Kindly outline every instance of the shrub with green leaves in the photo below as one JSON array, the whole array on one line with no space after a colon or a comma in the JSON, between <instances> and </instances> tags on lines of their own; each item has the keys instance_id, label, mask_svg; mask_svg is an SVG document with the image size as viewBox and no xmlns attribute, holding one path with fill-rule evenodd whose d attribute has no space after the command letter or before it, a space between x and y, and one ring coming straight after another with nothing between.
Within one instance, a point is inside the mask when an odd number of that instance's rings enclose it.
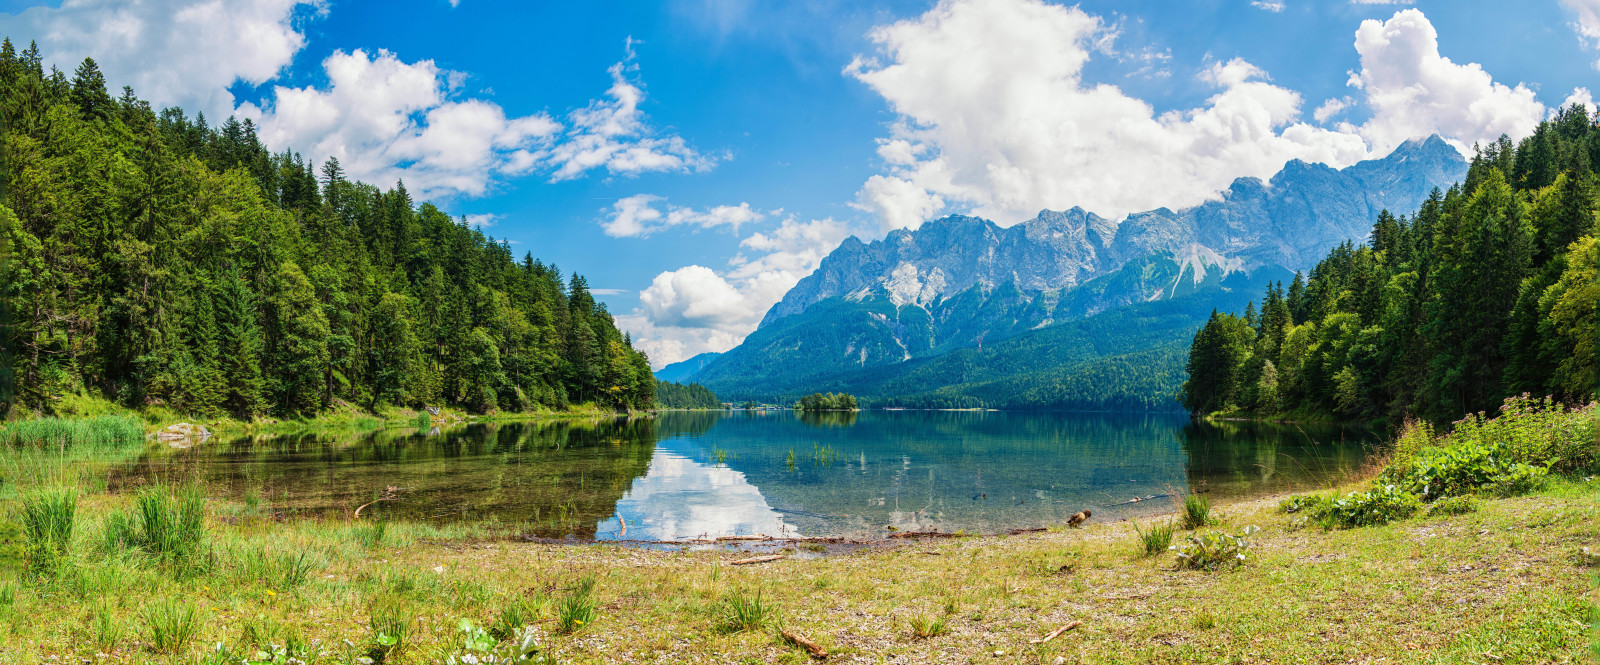
<instances>
[{"instance_id":1,"label":"shrub with green leaves","mask_svg":"<svg viewBox=\"0 0 1600 665\"><path fill-rule=\"evenodd\" d=\"M1170 548L1176 553L1178 568L1211 571L1229 569L1242 565L1248 561L1252 544L1247 538L1260 530L1254 526L1248 526L1240 534L1232 534L1216 531L1188 536L1185 543Z\"/></svg>"},{"instance_id":2,"label":"shrub with green leaves","mask_svg":"<svg viewBox=\"0 0 1600 665\"><path fill-rule=\"evenodd\" d=\"M496 664L556 665L556 661L553 656L545 654L538 640L536 631L529 627L521 627L503 644L488 632L464 617L458 623L461 645L442 659L447 665Z\"/></svg>"},{"instance_id":3,"label":"shrub with green leaves","mask_svg":"<svg viewBox=\"0 0 1600 665\"><path fill-rule=\"evenodd\" d=\"M1415 495L1399 489L1393 485L1381 485L1365 492L1352 492L1344 497L1329 498L1308 510L1310 518L1327 529L1380 525L1408 518L1418 513L1423 508L1420 499Z\"/></svg>"}]
</instances>

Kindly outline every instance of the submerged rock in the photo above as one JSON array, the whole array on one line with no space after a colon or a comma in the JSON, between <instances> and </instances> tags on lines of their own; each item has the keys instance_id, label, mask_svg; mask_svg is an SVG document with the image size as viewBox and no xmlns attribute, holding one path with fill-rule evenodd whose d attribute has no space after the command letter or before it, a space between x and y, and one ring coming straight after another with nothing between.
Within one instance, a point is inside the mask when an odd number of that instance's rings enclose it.
<instances>
[{"instance_id":1,"label":"submerged rock","mask_svg":"<svg viewBox=\"0 0 1600 665\"><path fill-rule=\"evenodd\" d=\"M157 440L172 442L184 442L196 439L203 441L209 438L212 434L205 426L188 423L177 423L168 426L157 432L155 436Z\"/></svg>"}]
</instances>

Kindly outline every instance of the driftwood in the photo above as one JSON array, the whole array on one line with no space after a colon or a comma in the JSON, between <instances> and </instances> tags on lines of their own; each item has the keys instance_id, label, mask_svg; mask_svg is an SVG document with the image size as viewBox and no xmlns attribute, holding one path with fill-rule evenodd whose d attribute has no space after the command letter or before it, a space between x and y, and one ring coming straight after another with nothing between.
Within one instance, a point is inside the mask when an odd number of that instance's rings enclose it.
<instances>
[{"instance_id":1,"label":"driftwood","mask_svg":"<svg viewBox=\"0 0 1600 665\"><path fill-rule=\"evenodd\" d=\"M718 541L763 541L772 540L772 537L764 535L753 535L749 536L720 536L715 539Z\"/></svg>"},{"instance_id":2,"label":"driftwood","mask_svg":"<svg viewBox=\"0 0 1600 665\"><path fill-rule=\"evenodd\" d=\"M925 531L923 532L899 532L890 534L887 538L894 539L931 538L946 538L957 537L958 534L954 533L933 531Z\"/></svg>"},{"instance_id":3,"label":"driftwood","mask_svg":"<svg viewBox=\"0 0 1600 665\"><path fill-rule=\"evenodd\" d=\"M1108 505L1113 506L1125 505L1172 496L1169 494L1161 494L1157 495L1151 495L1142 497L1138 497L1125 501Z\"/></svg>"},{"instance_id":4,"label":"driftwood","mask_svg":"<svg viewBox=\"0 0 1600 665\"><path fill-rule=\"evenodd\" d=\"M1011 535L1018 535L1028 533L1035 533L1048 531L1048 528L1044 527L1038 527L1036 528L1021 528L1011 529L1008 533Z\"/></svg>"},{"instance_id":5,"label":"driftwood","mask_svg":"<svg viewBox=\"0 0 1600 665\"><path fill-rule=\"evenodd\" d=\"M787 558L787 555L780 555L769 555L759 556L733 561L729 565L746 565L757 564L775 561Z\"/></svg>"},{"instance_id":6,"label":"driftwood","mask_svg":"<svg viewBox=\"0 0 1600 665\"><path fill-rule=\"evenodd\" d=\"M1081 621L1074 620L1066 624L1040 639L1031 640L1029 644L1042 644L1047 643L1064 633L1068 631L1076 628L1082 625Z\"/></svg>"},{"instance_id":7,"label":"driftwood","mask_svg":"<svg viewBox=\"0 0 1600 665\"><path fill-rule=\"evenodd\" d=\"M398 493L405 491L410 488L397 487L395 486L387 486L384 492L379 498L358 507L354 513L353 518L359 518L362 511L365 508L382 501L391 501L399 499Z\"/></svg>"},{"instance_id":8,"label":"driftwood","mask_svg":"<svg viewBox=\"0 0 1600 665\"><path fill-rule=\"evenodd\" d=\"M786 640L805 649L813 659L825 660L828 656L827 650L820 645L802 636L787 629L781 630L782 637Z\"/></svg>"}]
</instances>

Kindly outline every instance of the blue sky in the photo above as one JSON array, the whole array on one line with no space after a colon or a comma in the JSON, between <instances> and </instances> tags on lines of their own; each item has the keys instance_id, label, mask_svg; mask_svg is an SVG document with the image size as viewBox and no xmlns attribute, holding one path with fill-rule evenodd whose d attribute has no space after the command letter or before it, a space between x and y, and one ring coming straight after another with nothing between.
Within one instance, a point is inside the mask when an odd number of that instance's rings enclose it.
<instances>
[{"instance_id":1,"label":"blue sky","mask_svg":"<svg viewBox=\"0 0 1600 665\"><path fill-rule=\"evenodd\" d=\"M1515 135L1595 80L1600 41L1600 0L1465 1L1401 3L1291 0L1089 1L1070 6L1031 0L598 2L195 0L0 2L0 30L18 42L38 39L47 59L68 70L85 55L97 57L113 85L132 84L142 96L222 119L228 112L255 118L274 148L291 147L317 160L339 152L347 169L385 185L402 176L413 192L558 266L583 273L658 364L736 344L773 302L848 233L870 238L947 212L977 212L1009 226L1044 208L1085 207L1112 217L1141 209L1194 204L1238 175L1266 176L1294 156L1339 165L1386 153L1399 140L1437 131L1461 146L1505 132Z\"/></svg>"}]
</instances>

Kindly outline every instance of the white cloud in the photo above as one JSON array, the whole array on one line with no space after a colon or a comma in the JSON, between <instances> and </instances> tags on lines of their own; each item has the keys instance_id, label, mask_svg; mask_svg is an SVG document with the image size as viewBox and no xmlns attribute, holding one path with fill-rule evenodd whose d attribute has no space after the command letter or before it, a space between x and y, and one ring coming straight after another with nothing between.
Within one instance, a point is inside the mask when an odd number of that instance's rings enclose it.
<instances>
[{"instance_id":1,"label":"white cloud","mask_svg":"<svg viewBox=\"0 0 1600 665\"><path fill-rule=\"evenodd\" d=\"M1110 85L1085 83L1080 74L1093 52L1104 52L1105 24L1082 10L1033 0L945 0L922 16L875 29L869 35L881 50L874 56L857 57L844 71L881 94L900 117L891 127L891 140L905 143L881 175L871 177L858 194L857 205L876 214L886 227L913 227L951 203L1004 223L1016 223L1043 208L1083 207L1112 217L1161 205L1187 205L1205 200L1240 175L1268 176L1294 157L1344 165L1368 155L1362 138L1297 122L1302 98L1295 92L1269 83L1263 71L1241 59L1213 63L1201 76L1218 90L1201 108L1157 114L1149 104Z\"/></svg>"},{"instance_id":2,"label":"white cloud","mask_svg":"<svg viewBox=\"0 0 1600 665\"><path fill-rule=\"evenodd\" d=\"M607 90L608 100L595 100L586 107L572 112L568 118L570 126L563 140L551 148L546 159L556 167L551 179L555 181L575 178L590 170L602 168L613 174L632 175L649 171L703 171L715 166L716 158L699 154L679 136L658 136L646 124L638 106L645 96L642 88L627 79L625 73L637 68L629 64L634 56L630 37L627 59L612 66L608 71L612 78L612 86Z\"/></svg>"},{"instance_id":3,"label":"white cloud","mask_svg":"<svg viewBox=\"0 0 1600 665\"><path fill-rule=\"evenodd\" d=\"M1286 8L1283 2L1275 0L1252 0L1250 5L1274 13L1280 13Z\"/></svg>"},{"instance_id":4,"label":"white cloud","mask_svg":"<svg viewBox=\"0 0 1600 665\"><path fill-rule=\"evenodd\" d=\"M1575 104L1580 104L1586 107L1591 115L1596 112L1596 106L1591 91L1585 87L1578 87L1566 98L1558 108L1554 108L1550 110L1550 116L1553 117L1559 109L1569 107Z\"/></svg>"},{"instance_id":5,"label":"white cloud","mask_svg":"<svg viewBox=\"0 0 1600 665\"><path fill-rule=\"evenodd\" d=\"M740 226L763 219L766 213L752 209L747 202L736 206L722 205L699 211L689 208L666 205L664 211L655 204L666 200L662 197L646 194L639 194L618 200L611 208L608 219L600 223L606 234L613 237L642 237L669 227L689 225L701 228L730 227L736 234Z\"/></svg>"},{"instance_id":6,"label":"white cloud","mask_svg":"<svg viewBox=\"0 0 1600 665\"><path fill-rule=\"evenodd\" d=\"M1356 103L1352 97L1347 97L1337 99L1328 99L1313 112L1314 119L1319 123L1325 123L1331 118L1336 116Z\"/></svg>"},{"instance_id":7,"label":"white cloud","mask_svg":"<svg viewBox=\"0 0 1600 665\"><path fill-rule=\"evenodd\" d=\"M175 106L205 113L213 124L223 119L234 109L235 100L227 88L239 80L257 86L277 76L305 44L305 36L294 24L295 10L303 5L320 12L326 5L322 0L148 0L141 2L119 2L112 0L66 0L57 7L35 6L15 15L0 14L0 32L22 42L16 48L23 49L30 38L37 41L45 59L70 73L84 57L94 57L115 94L122 85L131 85L140 96L158 107Z\"/></svg>"},{"instance_id":8,"label":"white cloud","mask_svg":"<svg viewBox=\"0 0 1600 665\"><path fill-rule=\"evenodd\" d=\"M944 0L921 16L874 29L869 35L879 52L856 57L843 71L880 94L898 116L878 147L885 169L862 184L854 205L875 215L886 228L913 227L953 207L1012 225L1041 210L1078 206L1112 218L1158 207L1182 207L1204 202L1239 176L1269 177L1293 158L1340 167L1390 151L1405 140L1439 133L1460 148L1504 134L1525 136L1546 112L1529 88L1496 83L1478 64L1457 64L1439 54L1436 31L1419 10L1405 9L1386 21L1364 21L1356 32L1355 44L1362 66L1349 77L1359 95L1326 101L1310 114L1320 125L1357 106L1372 113L1368 122L1320 127L1303 120L1301 94L1273 83L1266 71L1240 58L1210 62L1197 77L1217 90L1202 106L1161 113L1115 86L1082 80L1083 65L1098 53L1115 53L1108 43L1117 30L1083 10L1035 0Z\"/></svg>"},{"instance_id":9,"label":"white cloud","mask_svg":"<svg viewBox=\"0 0 1600 665\"><path fill-rule=\"evenodd\" d=\"M1361 71L1352 75L1350 85L1363 91L1373 117L1358 129L1377 154L1385 154L1404 141L1437 132L1461 149L1476 143L1492 141L1504 133L1515 139L1528 135L1545 115L1545 106L1537 100L1533 91L1520 84L1513 88L1496 82L1478 63L1457 64L1439 53L1436 30L1420 10L1409 9L1398 12L1388 21L1364 20L1356 33L1355 48L1360 55Z\"/></svg>"},{"instance_id":10,"label":"white cloud","mask_svg":"<svg viewBox=\"0 0 1600 665\"><path fill-rule=\"evenodd\" d=\"M1352 4L1363 5L1406 5L1413 4L1414 0L1351 0Z\"/></svg>"},{"instance_id":11,"label":"white cloud","mask_svg":"<svg viewBox=\"0 0 1600 665\"><path fill-rule=\"evenodd\" d=\"M630 290L613 288L591 288L587 290L593 295L608 296L627 294L631 292Z\"/></svg>"},{"instance_id":12,"label":"white cloud","mask_svg":"<svg viewBox=\"0 0 1600 665\"><path fill-rule=\"evenodd\" d=\"M765 312L802 278L814 271L824 257L851 233L848 225L831 219L800 221L790 216L772 230L753 234L741 241L741 251L723 271L695 265L657 274L649 287L640 292L640 306L628 314L617 317L618 325L632 334L636 346L647 353L656 369L707 351L725 351L739 344L759 323Z\"/></svg>"},{"instance_id":13,"label":"white cloud","mask_svg":"<svg viewBox=\"0 0 1600 665\"><path fill-rule=\"evenodd\" d=\"M613 83L605 99L569 113L565 124L545 113L511 118L499 105L482 99L458 98L465 74L442 69L429 59L409 64L385 49L373 54L358 49L352 52L337 51L322 62L329 81L326 87L277 87L265 109L246 103L237 110L240 116L257 120L263 140L275 148L290 147L317 161L336 156L352 177L386 187L401 178L419 198L484 195L497 179L538 171L550 173L551 180L573 179L597 168L627 176L649 171L680 171L709 169L714 160L699 155L679 136L657 136L637 108L644 93L622 75L626 61L610 68Z\"/></svg>"},{"instance_id":14,"label":"white cloud","mask_svg":"<svg viewBox=\"0 0 1600 665\"><path fill-rule=\"evenodd\" d=\"M469 227L483 229L492 226L502 218L502 215L491 213L483 214L470 214L464 215L464 224Z\"/></svg>"},{"instance_id":15,"label":"white cloud","mask_svg":"<svg viewBox=\"0 0 1600 665\"><path fill-rule=\"evenodd\" d=\"M1578 35L1580 42L1587 48L1600 48L1600 0L1561 0L1562 4L1575 12L1577 20L1571 24ZM1595 70L1600 70L1600 59L1593 63Z\"/></svg>"}]
</instances>

